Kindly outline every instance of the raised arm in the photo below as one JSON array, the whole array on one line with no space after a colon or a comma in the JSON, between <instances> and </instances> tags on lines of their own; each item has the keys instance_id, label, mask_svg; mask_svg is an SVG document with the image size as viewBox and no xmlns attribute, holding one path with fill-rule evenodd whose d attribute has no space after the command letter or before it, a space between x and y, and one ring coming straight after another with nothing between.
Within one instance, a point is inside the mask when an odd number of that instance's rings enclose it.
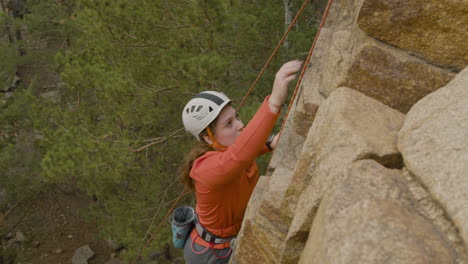
<instances>
[{"instance_id":1,"label":"raised arm","mask_svg":"<svg viewBox=\"0 0 468 264\"><path fill-rule=\"evenodd\" d=\"M209 185L222 185L228 183L238 176L240 171L248 167L263 150L266 140L270 133L277 119L281 107L287 96L288 84L296 77L295 73L300 69L302 62L296 60L284 64L277 73L275 79L271 95L267 98L254 116L241 133L234 143L225 150L208 154L196 161L193 168L194 175L199 181Z\"/></svg>"}]
</instances>

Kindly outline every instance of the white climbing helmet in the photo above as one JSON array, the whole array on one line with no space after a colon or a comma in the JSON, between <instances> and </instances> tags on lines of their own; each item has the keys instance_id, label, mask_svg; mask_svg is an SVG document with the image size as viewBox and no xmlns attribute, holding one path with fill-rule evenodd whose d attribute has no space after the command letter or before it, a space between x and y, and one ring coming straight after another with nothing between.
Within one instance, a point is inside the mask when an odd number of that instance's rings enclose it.
<instances>
[{"instance_id":1,"label":"white climbing helmet","mask_svg":"<svg viewBox=\"0 0 468 264\"><path fill-rule=\"evenodd\" d=\"M182 118L185 129L189 132L194 135L199 142L200 140L199 134L213 121L214 121L221 111L231 100L224 94L220 92L212 91L205 91L198 94L191 99L186 105L183 110L182 114Z\"/></svg>"}]
</instances>

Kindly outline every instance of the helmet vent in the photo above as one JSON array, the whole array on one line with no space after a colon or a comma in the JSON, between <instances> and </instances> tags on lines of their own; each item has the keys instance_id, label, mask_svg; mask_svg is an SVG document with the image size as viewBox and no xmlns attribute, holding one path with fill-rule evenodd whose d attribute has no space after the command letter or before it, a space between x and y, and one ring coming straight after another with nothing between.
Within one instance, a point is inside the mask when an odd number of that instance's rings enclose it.
<instances>
[{"instance_id":1,"label":"helmet vent","mask_svg":"<svg viewBox=\"0 0 468 264\"><path fill-rule=\"evenodd\" d=\"M199 112L203 106L201 105L199 105L196 110L196 112Z\"/></svg>"},{"instance_id":2,"label":"helmet vent","mask_svg":"<svg viewBox=\"0 0 468 264\"><path fill-rule=\"evenodd\" d=\"M213 110L213 109L210 105L209 107L209 112L212 112Z\"/></svg>"},{"instance_id":3,"label":"helmet vent","mask_svg":"<svg viewBox=\"0 0 468 264\"><path fill-rule=\"evenodd\" d=\"M193 112L194 111L196 106L194 105L192 105L190 112Z\"/></svg>"},{"instance_id":4,"label":"helmet vent","mask_svg":"<svg viewBox=\"0 0 468 264\"><path fill-rule=\"evenodd\" d=\"M186 113L189 114L189 108L186 108Z\"/></svg>"}]
</instances>

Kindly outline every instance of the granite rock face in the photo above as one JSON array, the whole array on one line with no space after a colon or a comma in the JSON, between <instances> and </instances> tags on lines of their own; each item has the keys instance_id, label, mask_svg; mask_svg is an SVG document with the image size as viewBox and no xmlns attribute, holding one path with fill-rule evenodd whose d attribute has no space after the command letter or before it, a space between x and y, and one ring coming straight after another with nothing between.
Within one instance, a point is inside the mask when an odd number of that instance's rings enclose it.
<instances>
[{"instance_id":1,"label":"granite rock face","mask_svg":"<svg viewBox=\"0 0 468 264\"><path fill-rule=\"evenodd\" d=\"M372 160L364 160L354 163L346 172L342 181L338 182L323 198L312 226L309 238L299 263L412 263L455 263L455 252L449 245L437 228L419 214L413 206L412 196L405 185L399 171L387 169Z\"/></svg>"},{"instance_id":2,"label":"granite rock face","mask_svg":"<svg viewBox=\"0 0 468 264\"><path fill-rule=\"evenodd\" d=\"M453 67L459 69L465 67L468 63L468 15L468 1L434 0L408 0L404 1L388 0L365 0L359 13L358 22L360 28L373 37L413 53L420 57L426 58L433 63L447 67Z\"/></svg>"},{"instance_id":3,"label":"granite rock face","mask_svg":"<svg viewBox=\"0 0 468 264\"><path fill-rule=\"evenodd\" d=\"M397 111L369 97L349 88L343 87L334 91L330 97L321 105L303 148L302 153L297 163L291 183L288 190L289 195L298 197L313 178L322 175L327 178L335 174L335 170L340 170L348 164L358 159L376 159L390 167L401 167L401 161L395 144L398 132L404 120L404 115Z\"/></svg>"},{"instance_id":4,"label":"granite rock face","mask_svg":"<svg viewBox=\"0 0 468 264\"><path fill-rule=\"evenodd\" d=\"M306 75L306 79L301 91L305 103L318 105L336 89L343 86L358 90L403 113L407 112L413 104L426 95L446 84L453 78L456 73L445 66L435 66L433 62L421 56L415 56L407 50L403 50L391 43L384 43L361 29L357 22L361 11L367 1L361 0L338 0L333 2L330 14L321 32L312 58L310 67ZM395 31L403 30L396 24L392 24ZM457 45L458 50L466 49L466 45ZM298 110L302 108L303 103L298 103ZM403 1L393 1L398 3Z\"/></svg>"},{"instance_id":5,"label":"granite rock face","mask_svg":"<svg viewBox=\"0 0 468 264\"><path fill-rule=\"evenodd\" d=\"M467 0L440 0L334 0L328 17L321 31L307 72L284 126L267 175L267 183L262 183L246 215L231 263L468 263L468 176L468 70L459 71L467 66Z\"/></svg>"},{"instance_id":6,"label":"granite rock face","mask_svg":"<svg viewBox=\"0 0 468 264\"><path fill-rule=\"evenodd\" d=\"M401 168L403 163L396 147L397 134L404 121L404 115L397 111L383 104L352 89L343 87L334 91L330 97L321 105L309 134L289 188L285 207L291 207L293 218L283 247L285 260L289 259L286 263L293 263L298 257L292 249L300 247L300 243L305 242L304 236L308 231L319 202L324 194L335 182L339 182L348 165L358 160L367 159L376 160L387 167L394 168Z\"/></svg>"},{"instance_id":7,"label":"granite rock face","mask_svg":"<svg viewBox=\"0 0 468 264\"><path fill-rule=\"evenodd\" d=\"M256 241L255 237L250 230L252 226L253 217L256 216L259 208L262 196L269 184L270 177L260 177L260 178L248 204L248 208L245 213L244 218L244 227L238 235L237 241L249 241L253 240ZM234 251L231 263L244 263L243 260L247 258L251 260L255 258L255 254L250 254L253 253L244 246L247 244L241 244L241 246L235 246L236 250Z\"/></svg>"},{"instance_id":8,"label":"granite rock face","mask_svg":"<svg viewBox=\"0 0 468 264\"><path fill-rule=\"evenodd\" d=\"M420 59L413 57L391 48L386 47L378 43L374 43L370 45L363 45L360 50L348 71L346 79L343 83L344 86L350 87L378 100L391 107L399 110L404 113L408 112L412 105L428 94L443 86L453 78L454 74L449 71L435 67Z\"/></svg>"},{"instance_id":9,"label":"granite rock face","mask_svg":"<svg viewBox=\"0 0 468 264\"><path fill-rule=\"evenodd\" d=\"M419 102L411 109L399 134L398 147L402 154L407 167L426 187L429 191L444 207L459 229L464 241L468 241L468 145L468 67L446 86L429 95Z\"/></svg>"}]
</instances>

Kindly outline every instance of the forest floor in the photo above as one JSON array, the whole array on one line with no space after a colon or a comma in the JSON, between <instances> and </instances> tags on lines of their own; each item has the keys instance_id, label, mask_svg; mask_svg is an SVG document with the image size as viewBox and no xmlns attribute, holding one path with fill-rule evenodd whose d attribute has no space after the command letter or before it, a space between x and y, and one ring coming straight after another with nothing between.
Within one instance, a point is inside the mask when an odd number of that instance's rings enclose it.
<instances>
[{"instance_id":1,"label":"forest floor","mask_svg":"<svg viewBox=\"0 0 468 264\"><path fill-rule=\"evenodd\" d=\"M84 221L82 216L92 201L85 195L73 189L68 188L57 188L53 190L42 191L33 198L18 205L6 219L3 226L9 233L1 243L15 251L16 259L13 263L50 264L61 264L70 263L76 249L87 245L95 252L95 256L88 261L89 264L103 264L116 254L106 241L97 237L98 229L95 223Z\"/></svg>"},{"instance_id":2,"label":"forest floor","mask_svg":"<svg viewBox=\"0 0 468 264\"><path fill-rule=\"evenodd\" d=\"M0 264L70 264L76 249L88 245L96 254L88 260L88 264L104 264L114 257L118 258L119 253L113 249L108 241L98 237L99 230L95 219L84 220L89 206L93 202L91 198L74 187L63 185L55 185L54 188L47 188L36 194L23 194L29 197L13 205L6 206L7 210L0 213ZM61 48L59 43L45 45L45 41L42 46L35 47L39 50L49 49L50 56L31 57L29 61L17 66L16 73L20 79L21 87L26 89L33 83L33 95L47 97L52 94L53 99L60 100L60 96L54 93L59 90L61 79L54 69L51 55ZM168 246L161 258L150 263L183 263L183 258L180 250L176 251ZM23 142L28 152L36 151L32 140L30 144ZM25 39L30 39L26 34Z\"/></svg>"},{"instance_id":3,"label":"forest floor","mask_svg":"<svg viewBox=\"0 0 468 264\"><path fill-rule=\"evenodd\" d=\"M77 248L87 245L95 252L95 256L88 261L89 264L104 264L116 253L106 241L97 237L99 231L96 222L92 220L88 222L83 220L89 205L92 201L89 197L76 189L68 186L58 186L54 189L48 188L29 198L14 205L9 205L11 212L6 215L0 214L0 229L1 233L0 264L18 263L27 264L69 264ZM49 66L47 62L32 61L18 67L17 72L21 79L23 87L28 87L34 80L37 88L36 93L41 94L51 90L55 90L60 78ZM29 151L35 151L33 145L27 147Z\"/></svg>"}]
</instances>

